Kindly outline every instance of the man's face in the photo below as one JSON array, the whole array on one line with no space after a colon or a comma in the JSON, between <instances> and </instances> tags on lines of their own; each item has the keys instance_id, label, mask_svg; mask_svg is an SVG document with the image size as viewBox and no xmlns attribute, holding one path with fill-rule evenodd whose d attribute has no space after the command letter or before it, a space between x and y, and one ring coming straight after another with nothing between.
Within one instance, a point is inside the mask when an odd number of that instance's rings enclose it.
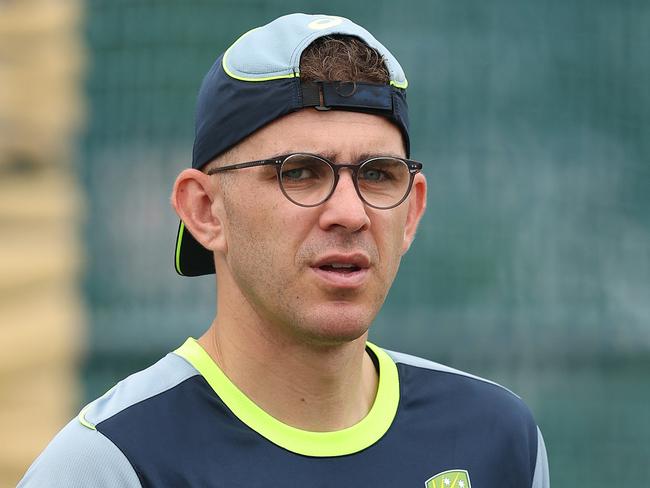
<instances>
[{"instance_id":1,"label":"man's face","mask_svg":"<svg viewBox=\"0 0 650 488\"><path fill-rule=\"evenodd\" d=\"M317 207L307 208L295 205L282 194L278 184L275 167L264 166L244 169L216 176L215 188L221 188L222 200L215 199L214 212L221 210L227 248L217 259L217 278L219 289L219 296L246 309L237 312L256 315L272 331L313 343L334 344L356 339L365 333L381 306L397 271L401 257L408 248L424 205L425 180L421 174L417 176L410 199L393 209L380 210L365 206L356 193L350 172L345 169L341 171L338 186L329 200ZM354 112L336 111L322 112L306 109L278 119L243 141L233 152L237 162L262 159L295 152L305 152L324 156L336 163L355 163L373 156L385 155L404 156L401 132L384 117ZM415 195L418 191L420 207L418 211Z\"/></svg>"}]
</instances>

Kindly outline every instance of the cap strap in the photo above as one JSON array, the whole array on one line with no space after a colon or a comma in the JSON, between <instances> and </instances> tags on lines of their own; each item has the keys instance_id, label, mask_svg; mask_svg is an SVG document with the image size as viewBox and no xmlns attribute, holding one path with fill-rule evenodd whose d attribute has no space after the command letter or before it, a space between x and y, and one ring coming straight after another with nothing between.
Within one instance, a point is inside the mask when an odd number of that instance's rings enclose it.
<instances>
[{"instance_id":1,"label":"cap strap","mask_svg":"<svg viewBox=\"0 0 650 488\"><path fill-rule=\"evenodd\" d=\"M376 111L384 111L393 112L392 94L393 88L388 85L352 82L323 82L301 81L302 101L302 107L314 107L320 110L327 110L334 108L362 109Z\"/></svg>"}]
</instances>

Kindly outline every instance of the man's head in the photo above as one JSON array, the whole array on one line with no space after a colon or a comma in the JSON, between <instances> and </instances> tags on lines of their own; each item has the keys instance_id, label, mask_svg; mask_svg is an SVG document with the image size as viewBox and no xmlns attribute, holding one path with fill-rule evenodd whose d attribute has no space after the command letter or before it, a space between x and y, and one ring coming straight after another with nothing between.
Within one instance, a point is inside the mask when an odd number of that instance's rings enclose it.
<instances>
[{"instance_id":1,"label":"man's head","mask_svg":"<svg viewBox=\"0 0 650 488\"><path fill-rule=\"evenodd\" d=\"M299 54L299 83L287 88L286 80L278 83L301 99L297 106L265 122L217 154L211 154L219 144L202 144L206 125L197 126L198 149L195 141L195 164L204 171L186 170L178 177L172 199L182 221L200 245L214 255L220 301L264 320L312 342L335 342L355 339L365 332L381 306L398 269L400 258L408 249L425 206L426 180L407 159L409 147L403 89L407 83L395 59L371 36L349 22L336 17L301 16L293 21L306 23L308 36ZM362 167L338 168L338 182L326 201L312 207L295 204L308 201L309 181L322 180L329 167L326 162L305 168L301 157L293 157L291 166L282 156L298 153L316 155L336 165L368 162ZM238 54L232 47L220 64L228 76L237 76L245 66L254 73L255 68L227 57ZM347 22L359 37L337 33L333 28ZM254 98L261 83L250 80L243 90ZM398 192L409 196L399 206ZM230 168L234 164L252 161L258 163ZM361 39L376 43L382 49L373 48ZM392 200L397 205L386 210Z\"/></svg>"}]
</instances>

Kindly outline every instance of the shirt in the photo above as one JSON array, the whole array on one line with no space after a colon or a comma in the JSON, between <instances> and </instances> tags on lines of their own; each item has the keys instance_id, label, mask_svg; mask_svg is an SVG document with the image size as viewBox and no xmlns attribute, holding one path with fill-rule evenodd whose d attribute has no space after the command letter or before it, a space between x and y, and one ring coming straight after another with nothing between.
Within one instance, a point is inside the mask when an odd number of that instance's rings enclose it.
<instances>
[{"instance_id":1,"label":"shirt","mask_svg":"<svg viewBox=\"0 0 650 488\"><path fill-rule=\"evenodd\" d=\"M526 405L518 396L493 382L420 358L383 349L369 342L366 349L380 374L376 398L368 414L358 424L336 432L313 432L294 428L267 414L234 385L192 337L179 348L150 367L127 378L85 408L54 439L28 470L19 487L59 486L138 487L326 487L525 488L549 488L547 457L542 435Z\"/></svg>"}]
</instances>

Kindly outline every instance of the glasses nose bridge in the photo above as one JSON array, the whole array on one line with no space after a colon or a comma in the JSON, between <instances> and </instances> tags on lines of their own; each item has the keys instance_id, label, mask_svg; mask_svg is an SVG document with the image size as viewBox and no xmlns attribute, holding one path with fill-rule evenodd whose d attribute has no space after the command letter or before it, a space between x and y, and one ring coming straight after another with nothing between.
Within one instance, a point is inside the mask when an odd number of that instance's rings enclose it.
<instances>
[{"instance_id":1,"label":"glasses nose bridge","mask_svg":"<svg viewBox=\"0 0 650 488\"><path fill-rule=\"evenodd\" d=\"M349 169L353 177L355 177L361 164L347 163L338 163L328 162L333 169L334 173L338 177L340 169Z\"/></svg>"},{"instance_id":2,"label":"glasses nose bridge","mask_svg":"<svg viewBox=\"0 0 650 488\"><path fill-rule=\"evenodd\" d=\"M349 169L351 181L359 198L363 201L365 200L360 193L357 182L357 177L359 168L362 164L346 163L334 163L328 160L328 163L332 168L334 175L335 180L331 190L330 197L334 194L338 186L340 178L340 170L345 169Z\"/></svg>"}]
</instances>

